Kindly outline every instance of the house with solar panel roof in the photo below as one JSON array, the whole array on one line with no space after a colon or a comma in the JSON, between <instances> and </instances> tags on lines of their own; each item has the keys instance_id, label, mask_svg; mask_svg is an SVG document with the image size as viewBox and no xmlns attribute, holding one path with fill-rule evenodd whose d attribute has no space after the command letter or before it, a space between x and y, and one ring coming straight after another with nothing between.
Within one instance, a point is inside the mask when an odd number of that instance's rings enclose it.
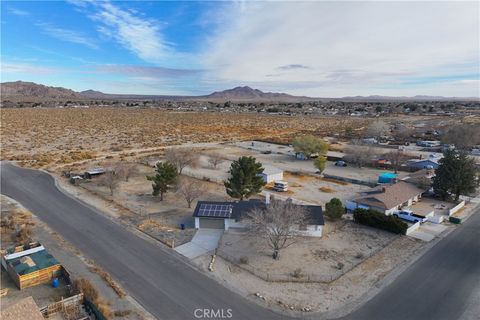
<instances>
[{"instance_id":1,"label":"house with solar panel roof","mask_svg":"<svg viewBox=\"0 0 480 320\"><path fill-rule=\"evenodd\" d=\"M267 194L266 201L255 199L244 201L221 202L219 201L198 201L198 202L193 214L196 229L221 229L225 230L234 229L244 229L246 226L246 219L249 212L254 209L259 209L266 208L269 202L269 197ZM300 233L305 236L310 236L321 237L324 224L323 212L321 206L311 205L302 205L305 209L306 214L305 221L305 225L298 226Z\"/></svg>"}]
</instances>

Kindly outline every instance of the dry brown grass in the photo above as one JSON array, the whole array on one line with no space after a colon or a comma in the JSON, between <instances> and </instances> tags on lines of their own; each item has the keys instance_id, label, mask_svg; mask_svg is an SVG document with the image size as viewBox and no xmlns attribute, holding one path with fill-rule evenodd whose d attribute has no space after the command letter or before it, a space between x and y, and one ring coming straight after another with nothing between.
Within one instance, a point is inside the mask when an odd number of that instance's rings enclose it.
<instances>
[{"instance_id":1,"label":"dry brown grass","mask_svg":"<svg viewBox=\"0 0 480 320\"><path fill-rule=\"evenodd\" d=\"M320 177L317 179L321 179L320 180L333 183L344 186L347 185L349 185L349 183L344 181L338 180L331 178Z\"/></svg>"},{"instance_id":2,"label":"dry brown grass","mask_svg":"<svg viewBox=\"0 0 480 320\"><path fill-rule=\"evenodd\" d=\"M132 310L118 310L113 313L115 317L124 317L130 315L132 312Z\"/></svg>"},{"instance_id":3,"label":"dry brown grass","mask_svg":"<svg viewBox=\"0 0 480 320\"><path fill-rule=\"evenodd\" d=\"M113 280L109 274L99 267L97 266L92 266L91 265L90 270L96 273L115 291L117 295L121 298L125 297L126 295L125 291Z\"/></svg>"},{"instance_id":4,"label":"dry brown grass","mask_svg":"<svg viewBox=\"0 0 480 320\"><path fill-rule=\"evenodd\" d=\"M295 172L285 171L284 173L284 177L287 181L290 177L290 179L297 179L301 181L309 181L315 179L315 177L310 175L299 172Z\"/></svg>"},{"instance_id":5,"label":"dry brown grass","mask_svg":"<svg viewBox=\"0 0 480 320\"><path fill-rule=\"evenodd\" d=\"M103 108L77 109L23 108L21 109L0 109L1 125L0 132L2 145L1 159L19 160L22 164L36 167L82 160L113 152L122 152L130 155L133 149L145 149L180 144L187 142L210 142L270 138L288 141L295 135L309 133L320 136L342 131L347 126L357 128L365 125L370 120L360 119L343 119L339 118L270 116L253 114L196 113L192 112L184 113L153 109Z\"/></svg>"},{"instance_id":6,"label":"dry brown grass","mask_svg":"<svg viewBox=\"0 0 480 320\"><path fill-rule=\"evenodd\" d=\"M102 297L100 295L97 290L88 279L82 278L75 280L74 287L76 292L82 292L85 298L94 303L102 314L109 320L112 316L112 312L109 303Z\"/></svg>"},{"instance_id":7,"label":"dry brown grass","mask_svg":"<svg viewBox=\"0 0 480 320\"><path fill-rule=\"evenodd\" d=\"M94 287L89 280L82 278L75 280L74 285L74 287L77 292L81 292L83 293L85 298L93 302L94 302L99 298L99 294L97 290Z\"/></svg>"},{"instance_id":8,"label":"dry brown grass","mask_svg":"<svg viewBox=\"0 0 480 320\"><path fill-rule=\"evenodd\" d=\"M333 193L337 191L331 188L327 187L322 186L324 187L320 187L319 190L326 193Z\"/></svg>"},{"instance_id":9,"label":"dry brown grass","mask_svg":"<svg viewBox=\"0 0 480 320\"><path fill-rule=\"evenodd\" d=\"M29 212L19 209L13 209L3 214L0 222L1 228L1 235L2 245L5 245L11 242L19 244L24 244L30 242L33 232L32 228L35 224L32 220L32 216Z\"/></svg>"}]
</instances>

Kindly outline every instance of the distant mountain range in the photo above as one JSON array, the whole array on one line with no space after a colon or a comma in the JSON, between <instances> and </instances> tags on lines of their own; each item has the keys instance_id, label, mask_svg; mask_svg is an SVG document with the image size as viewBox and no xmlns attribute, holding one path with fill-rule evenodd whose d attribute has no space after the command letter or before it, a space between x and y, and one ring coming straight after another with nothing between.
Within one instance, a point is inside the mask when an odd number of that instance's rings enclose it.
<instances>
[{"instance_id":1,"label":"distant mountain range","mask_svg":"<svg viewBox=\"0 0 480 320\"><path fill-rule=\"evenodd\" d=\"M72 90L60 87L51 87L31 82L15 81L17 82L6 82L0 84L0 92L2 100L23 101L23 100L34 99L47 100L80 99L85 98L80 94Z\"/></svg>"},{"instance_id":2,"label":"distant mountain range","mask_svg":"<svg viewBox=\"0 0 480 320\"><path fill-rule=\"evenodd\" d=\"M247 86L237 87L230 89L213 93L202 97L203 98L215 100L259 100L282 101L291 101L310 100L315 99L310 97L300 96L295 96L284 93L263 92L257 89L253 89Z\"/></svg>"},{"instance_id":3,"label":"distant mountain range","mask_svg":"<svg viewBox=\"0 0 480 320\"><path fill-rule=\"evenodd\" d=\"M338 98L317 98L301 96L295 96L284 93L265 92L245 86L241 86L226 90L212 93L208 95L200 96L184 96L150 95L112 94L107 94L99 91L89 90L78 92L68 89L60 87L52 87L30 82L17 81L0 83L0 92L2 100L19 101L52 101L75 100L98 99L109 100L113 99L120 100L191 100L221 102L229 101L246 102L294 102L319 100L324 101L369 102L410 101L478 101L480 98L468 97L464 98L456 97L428 96L419 95L411 97L367 96L358 96Z\"/></svg>"}]
</instances>

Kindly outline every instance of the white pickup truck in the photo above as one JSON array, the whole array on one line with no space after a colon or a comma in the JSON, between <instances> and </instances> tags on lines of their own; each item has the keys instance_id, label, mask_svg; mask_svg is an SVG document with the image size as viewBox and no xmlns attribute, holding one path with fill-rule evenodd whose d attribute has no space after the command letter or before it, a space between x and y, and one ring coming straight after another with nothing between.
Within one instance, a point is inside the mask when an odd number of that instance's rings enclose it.
<instances>
[{"instance_id":1,"label":"white pickup truck","mask_svg":"<svg viewBox=\"0 0 480 320\"><path fill-rule=\"evenodd\" d=\"M419 215L414 214L413 211L409 210L398 210L400 211L395 211L393 214L393 216L399 218L416 223L417 222L423 222L427 221L427 218Z\"/></svg>"}]
</instances>

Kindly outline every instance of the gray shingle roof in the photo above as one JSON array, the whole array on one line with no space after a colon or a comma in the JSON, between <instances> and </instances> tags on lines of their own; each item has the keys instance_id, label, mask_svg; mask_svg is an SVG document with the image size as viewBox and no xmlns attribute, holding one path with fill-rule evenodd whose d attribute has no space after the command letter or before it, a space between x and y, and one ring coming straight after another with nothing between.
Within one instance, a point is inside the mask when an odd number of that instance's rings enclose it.
<instances>
[{"instance_id":1,"label":"gray shingle roof","mask_svg":"<svg viewBox=\"0 0 480 320\"><path fill-rule=\"evenodd\" d=\"M237 221L241 220L246 217L246 214L250 211L256 208L260 209L264 209L266 205L263 201L255 199L247 201L228 202L210 201L198 201L197 205L193 213L193 217L203 217L225 219L234 219ZM302 205L306 210L305 218L308 225L324 225L323 211L321 206L309 205ZM224 208L223 212L220 208ZM210 208L206 210L205 208Z\"/></svg>"}]
</instances>

